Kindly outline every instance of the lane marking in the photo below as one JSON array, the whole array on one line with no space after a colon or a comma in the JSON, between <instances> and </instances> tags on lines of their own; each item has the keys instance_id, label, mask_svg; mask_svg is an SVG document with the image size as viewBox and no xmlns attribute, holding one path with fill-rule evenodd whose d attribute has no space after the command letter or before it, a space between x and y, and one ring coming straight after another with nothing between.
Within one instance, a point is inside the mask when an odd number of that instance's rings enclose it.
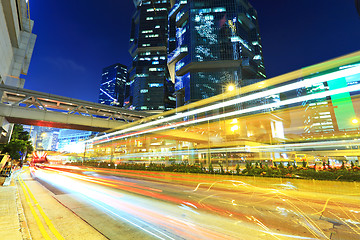
<instances>
[{"instance_id":1,"label":"lane marking","mask_svg":"<svg viewBox=\"0 0 360 240\"><path fill-rule=\"evenodd\" d=\"M20 179L18 175L18 177L23 185L24 185L34 203L39 211L45 222L49 228L50 230L55 236L58 240L65 240L57 230L54 226L51 221L47 216L37 201L27 185L23 180L21 176L20 175Z\"/></svg>"},{"instance_id":2,"label":"lane marking","mask_svg":"<svg viewBox=\"0 0 360 240\"><path fill-rule=\"evenodd\" d=\"M27 193L25 188L22 183L19 176L18 175L18 180L23 191L25 195L25 198L27 203L30 208L32 214L35 219L35 220L42 235L46 240L52 240L46 231L45 228L36 212L31 203L28 193Z\"/></svg>"}]
</instances>

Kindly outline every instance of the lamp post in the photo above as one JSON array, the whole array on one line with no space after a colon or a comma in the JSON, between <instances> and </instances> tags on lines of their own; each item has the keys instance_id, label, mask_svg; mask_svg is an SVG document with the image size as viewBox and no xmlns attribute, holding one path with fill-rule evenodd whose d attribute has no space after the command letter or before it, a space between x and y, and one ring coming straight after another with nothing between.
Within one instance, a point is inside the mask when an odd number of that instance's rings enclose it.
<instances>
[{"instance_id":1,"label":"lamp post","mask_svg":"<svg viewBox=\"0 0 360 240\"><path fill-rule=\"evenodd\" d=\"M226 84L225 90L223 86L223 93L224 95L225 91L228 92L233 92L236 88L235 84L231 83L230 82L227 86ZM226 165L226 172L228 171L229 167L228 153L226 149L225 155ZM225 140L226 142L226 119L224 118L223 120L224 124L223 130L224 132ZM225 109L223 105L223 115L225 113ZM224 105L224 98L225 96L223 95L223 103ZM232 128L230 129L234 132Z\"/></svg>"},{"instance_id":2,"label":"lamp post","mask_svg":"<svg viewBox=\"0 0 360 240\"><path fill-rule=\"evenodd\" d=\"M351 123L355 125L356 127L357 132L359 130L359 126L358 123L359 125L359 120L357 118L353 118L351 121ZM359 12L360 2L359 4L360 0L358 1L356 1L358 5L357 4L358 10ZM355 146L355 149L359 150L359 146ZM353 146L349 146L351 147L352 150L353 148Z\"/></svg>"}]
</instances>

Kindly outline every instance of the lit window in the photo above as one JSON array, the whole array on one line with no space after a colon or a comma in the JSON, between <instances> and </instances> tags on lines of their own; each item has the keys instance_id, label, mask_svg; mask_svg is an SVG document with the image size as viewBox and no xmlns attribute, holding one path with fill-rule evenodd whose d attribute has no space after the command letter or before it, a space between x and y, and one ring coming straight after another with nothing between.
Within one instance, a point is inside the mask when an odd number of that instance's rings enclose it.
<instances>
[{"instance_id":1,"label":"lit window","mask_svg":"<svg viewBox=\"0 0 360 240\"><path fill-rule=\"evenodd\" d=\"M253 59L256 60L261 60L263 58L259 55L255 55Z\"/></svg>"},{"instance_id":2,"label":"lit window","mask_svg":"<svg viewBox=\"0 0 360 240\"><path fill-rule=\"evenodd\" d=\"M159 34L152 34L148 35L145 35L145 38L150 38L159 37Z\"/></svg>"},{"instance_id":3,"label":"lit window","mask_svg":"<svg viewBox=\"0 0 360 240\"><path fill-rule=\"evenodd\" d=\"M161 87L164 85L160 83L149 83L148 86L152 88L153 87Z\"/></svg>"}]
</instances>

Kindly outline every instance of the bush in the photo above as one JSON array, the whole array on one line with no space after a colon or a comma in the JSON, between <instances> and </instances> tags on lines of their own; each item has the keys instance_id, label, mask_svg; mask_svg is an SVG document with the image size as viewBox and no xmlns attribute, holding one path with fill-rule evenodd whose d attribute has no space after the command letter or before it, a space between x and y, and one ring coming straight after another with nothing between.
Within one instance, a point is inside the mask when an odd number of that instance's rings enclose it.
<instances>
[{"instance_id":1,"label":"bush","mask_svg":"<svg viewBox=\"0 0 360 240\"><path fill-rule=\"evenodd\" d=\"M236 166L236 174L239 175L241 174L249 176L280 177L288 177L286 178L299 177L305 179L330 180L345 181L360 181L360 167L354 166L352 163L352 167L347 169L344 164L339 168L326 168L322 170L316 171L315 167L296 167L295 165L284 167L282 163L280 163L278 168L274 162L274 167L269 167L268 165L262 166L261 164L257 165L256 164L252 165L250 162L246 162L246 167L242 172L238 163ZM117 165L117 169L139 170L175 172L213 174L232 174L232 171L226 172L220 162L220 170L215 171L212 164L210 164L208 170L201 164L190 164L186 161L179 163L172 162L171 165L166 165L162 163L156 163L150 162L149 166L144 163L121 163ZM74 165L79 166L83 165L91 167L108 168L114 169L115 166L113 162L98 161L92 160L87 160L80 162L67 163L67 165ZM323 167L327 165L324 161Z\"/></svg>"}]
</instances>

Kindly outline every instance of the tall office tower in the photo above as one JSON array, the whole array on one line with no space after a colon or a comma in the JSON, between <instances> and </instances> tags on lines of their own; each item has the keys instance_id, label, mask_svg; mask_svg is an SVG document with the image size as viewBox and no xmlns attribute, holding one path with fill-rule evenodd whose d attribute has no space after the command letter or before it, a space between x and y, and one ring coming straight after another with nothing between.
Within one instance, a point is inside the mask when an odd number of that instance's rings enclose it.
<instances>
[{"instance_id":1,"label":"tall office tower","mask_svg":"<svg viewBox=\"0 0 360 240\"><path fill-rule=\"evenodd\" d=\"M129 95L126 99L127 106L132 109L138 110L155 111L163 111L173 108L175 104L175 100L172 96L171 90L174 84L168 80L167 67L168 16L168 12L171 8L170 4L170 0L134 0L136 11L132 19L132 23L129 52L133 59L132 67L129 72Z\"/></svg>"},{"instance_id":2,"label":"tall office tower","mask_svg":"<svg viewBox=\"0 0 360 240\"><path fill-rule=\"evenodd\" d=\"M103 69L101 85L100 87L99 100L98 102L102 104L117 106L123 107L124 103L125 91L125 87L127 80L127 67L119 63L112 65Z\"/></svg>"},{"instance_id":3,"label":"tall office tower","mask_svg":"<svg viewBox=\"0 0 360 240\"><path fill-rule=\"evenodd\" d=\"M266 78L263 62L262 49L256 10L251 6L247 0L214 0L210 1L200 0L178 0L169 12L169 47L168 64L171 78L175 80L175 93L178 106L209 97L222 93L226 85L232 83L239 87L248 85Z\"/></svg>"},{"instance_id":4,"label":"tall office tower","mask_svg":"<svg viewBox=\"0 0 360 240\"><path fill-rule=\"evenodd\" d=\"M36 38L36 35L32 33L34 21L30 19L29 4L29 0L7 0L3 1L0 1L0 84L3 84L23 88L25 81L21 76L27 74ZM9 140L12 127L4 117L0 117L0 142L6 142ZM0 97L2 97L1 92Z\"/></svg>"}]
</instances>

